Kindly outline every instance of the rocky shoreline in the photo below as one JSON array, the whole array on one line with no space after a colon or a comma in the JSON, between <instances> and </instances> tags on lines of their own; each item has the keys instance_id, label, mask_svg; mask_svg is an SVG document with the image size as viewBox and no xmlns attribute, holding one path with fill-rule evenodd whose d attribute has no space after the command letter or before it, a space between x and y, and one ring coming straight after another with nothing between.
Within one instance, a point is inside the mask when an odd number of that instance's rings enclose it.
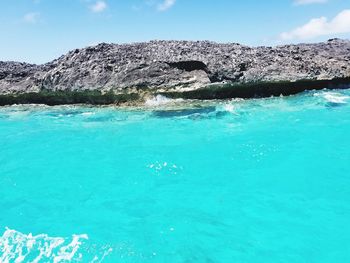
<instances>
[{"instance_id":1,"label":"rocky shoreline","mask_svg":"<svg viewBox=\"0 0 350 263\"><path fill-rule=\"evenodd\" d=\"M145 43L126 44L122 45L102 43L96 46L73 50L67 54L51 62L41 65L13 62L0 62L0 105L35 103L52 105L85 103L98 105L109 104L142 103L145 99L158 94L173 98L204 99L249 98L296 94L305 90L319 89L350 88L350 40L332 39L324 43L289 45L274 47L249 47L234 43L222 44L206 41L153 41Z\"/></svg>"}]
</instances>

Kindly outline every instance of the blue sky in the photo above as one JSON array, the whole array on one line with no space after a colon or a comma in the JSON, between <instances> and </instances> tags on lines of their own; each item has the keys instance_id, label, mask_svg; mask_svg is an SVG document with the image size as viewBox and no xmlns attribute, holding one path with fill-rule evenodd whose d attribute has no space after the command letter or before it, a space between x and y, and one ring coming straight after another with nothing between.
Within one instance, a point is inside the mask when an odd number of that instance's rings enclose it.
<instances>
[{"instance_id":1,"label":"blue sky","mask_svg":"<svg viewBox=\"0 0 350 263\"><path fill-rule=\"evenodd\" d=\"M236 42L252 46L263 45L277 45L285 43L312 42L322 41L333 37L350 38L350 0L189 0L0 0L0 30L1 34L0 49L0 60L11 60L35 63L42 63L47 62L75 48L79 48L103 42L123 43L145 41L154 39L199 40L211 40L219 42Z\"/></svg>"}]
</instances>

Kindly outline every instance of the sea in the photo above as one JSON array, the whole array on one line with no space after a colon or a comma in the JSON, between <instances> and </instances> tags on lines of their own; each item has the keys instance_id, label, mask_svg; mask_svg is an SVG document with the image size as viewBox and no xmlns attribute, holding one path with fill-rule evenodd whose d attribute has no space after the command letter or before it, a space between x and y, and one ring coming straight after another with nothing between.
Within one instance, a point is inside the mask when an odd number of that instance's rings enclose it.
<instances>
[{"instance_id":1,"label":"sea","mask_svg":"<svg viewBox=\"0 0 350 263\"><path fill-rule=\"evenodd\" d=\"M206 101L171 99L158 95L139 107L100 107L84 105L57 106L33 105L16 105L0 107L0 263L39 262L126 262L185 263L278 262L319 263L350 262L350 90L322 90L305 92L294 96L253 99L241 99Z\"/></svg>"}]
</instances>

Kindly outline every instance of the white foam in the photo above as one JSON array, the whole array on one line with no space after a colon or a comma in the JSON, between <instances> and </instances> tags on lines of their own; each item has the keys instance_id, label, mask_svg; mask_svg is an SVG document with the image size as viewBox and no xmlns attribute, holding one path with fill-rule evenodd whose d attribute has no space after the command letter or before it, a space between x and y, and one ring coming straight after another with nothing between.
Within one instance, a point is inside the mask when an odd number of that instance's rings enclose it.
<instances>
[{"instance_id":1,"label":"white foam","mask_svg":"<svg viewBox=\"0 0 350 263\"><path fill-rule=\"evenodd\" d=\"M322 93L316 93L315 96L321 96L328 102L338 104L346 104L348 99L350 98L349 96L346 96L342 94L334 92L324 92Z\"/></svg>"},{"instance_id":2,"label":"white foam","mask_svg":"<svg viewBox=\"0 0 350 263\"><path fill-rule=\"evenodd\" d=\"M145 105L150 107L154 107L159 106L170 104L176 102L180 102L184 100L182 99L171 99L166 97L162 95L157 95L154 97L146 100Z\"/></svg>"},{"instance_id":3,"label":"white foam","mask_svg":"<svg viewBox=\"0 0 350 263\"><path fill-rule=\"evenodd\" d=\"M83 241L88 239L87 234L77 235L73 235L70 242L61 237L50 237L46 234L41 234L34 236L31 233L27 235L17 231L6 228L5 232L0 238L0 262L5 263L16 262L14 263L29 262L29 256L32 263L45 262L54 262L54 263L70 261L74 259L78 259L82 257L82 255L77 253Z\"/></svg>"},{"instance_id":4,"label":"white foam","mask_svg":"<svg viewBox=\"0 0 350 263\"><path fill-rule=\"evenodd\" d=\"M223 107L225 111L232 113L235 113L235 109L234 105L230 104L225 104Z\"/></svg>"},{"instance_id":5,"label":"white foam","mask_svg":"<svg viewBox=\"0 0 350 263\"><path fill-rule=\"evenodd\" d=\"M93 112L83 112L82 115L85 116L90 116L96 114Z\"/></svg>"},{"instance_id":6,"label":"white foam","mask_svg":"<svg viewBox=\"0 0 350 263\"><path fill-rule=\"evenodd\" d=\"M225 111L233 114L237 114L237 108L238 108L240 107L236 104L235 103L243 101L243 99L241 99L237 98L239 99L234 99L227 103L223 104L220 108L221 111Z\"/></svg>"}]
</instances>

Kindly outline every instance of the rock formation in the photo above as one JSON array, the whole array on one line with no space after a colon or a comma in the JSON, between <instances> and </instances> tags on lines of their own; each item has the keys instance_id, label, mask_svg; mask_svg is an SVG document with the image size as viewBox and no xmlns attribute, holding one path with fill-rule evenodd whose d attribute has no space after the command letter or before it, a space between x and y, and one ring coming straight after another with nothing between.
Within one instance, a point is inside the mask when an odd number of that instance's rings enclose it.
<instances>
[{"instance_id":1,"label":"rock formation","mask_svg":"<svg viewBox=\"0 0 350 263\"><path fill-rule=\"evenodd\" d=\"M95 46L74 50L55 60L43 65L36 65L14 62L0 62L0 104L45 102L48 98L48 104L75 103L116 103L140 98L149 94L165 94L175 97L206 98L243 97L265 96L281 94L292 94L306 89L334 87L347 87L350 82L350 40L332 39L324 43L289 45L273 47L250 47L232 43L222 44L206 41L155 41L121 45L103 43Z\"/></svg>"}]
</instances>

